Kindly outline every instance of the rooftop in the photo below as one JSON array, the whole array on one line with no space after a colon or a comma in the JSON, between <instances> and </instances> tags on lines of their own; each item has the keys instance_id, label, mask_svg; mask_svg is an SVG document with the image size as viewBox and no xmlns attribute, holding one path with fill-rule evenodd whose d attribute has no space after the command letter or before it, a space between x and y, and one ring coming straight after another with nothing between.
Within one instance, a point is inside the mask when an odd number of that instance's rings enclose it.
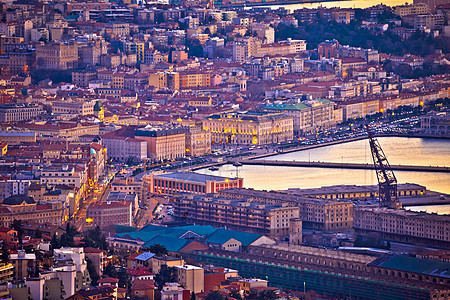
<instances>
[{"instance_id":1,"label":"rooftop","mask_svg":"<svg viewBox=\"0 0 450 300\"><path fill-rule=\"evenodd\" d=\"M201 174L190 172L178 172L176 173L171 173L155 175L154 177L157 178L163 178L177 180L188 181L200 183L205 183L208 181L217 181L222 182L227 180L228 179L233 180L235 179L225 177L210 175Z\"/></svg>"},{"instance_id":2,"label":"rooftop","mask_svg":"<svg viewBox=\"0 0 450 300\"><path fill-rule=\"evenodd\" d=\"M392 256L382 257L376 260L369 264L370 265L386 268L428 275L450 278L450 262L445 262L425 259L407 256L405 255L394 255Z\"/></svg>"}]
</instances>

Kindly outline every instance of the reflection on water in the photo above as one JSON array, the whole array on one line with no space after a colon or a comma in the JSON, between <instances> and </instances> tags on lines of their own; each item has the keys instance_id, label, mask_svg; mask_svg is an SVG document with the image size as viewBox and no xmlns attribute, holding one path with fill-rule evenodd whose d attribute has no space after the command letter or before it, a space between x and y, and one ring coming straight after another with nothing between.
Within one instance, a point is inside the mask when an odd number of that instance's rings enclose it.
<instances>
[{"instance_id":1,"label":"reflection on water","mask_svg":"<svg viewBox=\"0 0 450 300\"><path fill-rule=\"evenodd\" d=\"M447 166L450 162L450 144L448 140L440 139L407 138L399 137L380 137L378 140L390 164L417 165L427 166L431 165L436 166ZM340 144L308 150L269 157L266 159L272 159L290 161L294 160L301 161L318 161L360 163L373 163L368 139L353 142Z\"/></svg>"},{"instance_id":2,"label":"reflection on water","mask_svg":"<svg viewBox=\"0 0 450 300\"><path fill-rule=\"evenodd\" d=\"M411 3L414 1L408 0L409 1L403 0L387 0L383 1L377 0L354 0L350 1L333 1L327 2L305 3L298 4L276 5L269 6L273 9L277 9L281 7L288 9L292 12L297 9L307 8L314 9L321 6L329 8L335 7L348 8L366 8L371 7L375 5L382 4L393 7L393 6L402 5L406 3Z\"/></svg>"},{"instance_id":3,"label":"reflection on water","mask_svg":"<svg viewBox=\"0 0 450 300\"><path fill-rule=\"evenodd\" d=\"M377 178L374 170L331 169L321 168L255 166L245 165L239 168L239 177L243 177L245 187L258 189L273 190L278 190L290 188L313 188L332 185L370 185L377 184ZM437 165L444 166L450 164L450 141L441 139L431 139L387 137L378 139L388 159L391 164L426 165ZM371 163L371 154L367 139L353 142L268 157L268 159L307 161L309 159L317 161ZM450 173L417 172L394 171L399 183L413 183L425 185L428 189L450 194ZM236 167L229 165L224 165L216 172L206 169L198 170L199 173L232 177L236 177ZM426 209L422 205L421 210Z\"/></svg>"}]
</instances>

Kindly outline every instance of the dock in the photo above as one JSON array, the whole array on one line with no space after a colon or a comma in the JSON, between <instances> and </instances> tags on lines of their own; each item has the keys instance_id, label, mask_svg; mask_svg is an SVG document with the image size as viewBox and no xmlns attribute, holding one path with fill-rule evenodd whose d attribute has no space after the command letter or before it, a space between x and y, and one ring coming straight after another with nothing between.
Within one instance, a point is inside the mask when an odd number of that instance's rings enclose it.
<instances>
[{"instance_id":1,"label":"dock","mask_svg":"<svg viewBox=\"0 0 450 300\"><path fill-rule=\"evenodd\" d=\"M240 160L239 162L244 165L251 165L274 166L297 167L327 168L354 169L361 169L376 170L373 164L365 163L367 164L355 163L339 163L331 162L309 161L293 161L271 160L261 159L257 160L251 159L253 160ZM398 171L430 172L435 172L450 173L450 167L442 166L426 166L404 165L391 165L391 169Z\"/></svg>"}]
</instances>

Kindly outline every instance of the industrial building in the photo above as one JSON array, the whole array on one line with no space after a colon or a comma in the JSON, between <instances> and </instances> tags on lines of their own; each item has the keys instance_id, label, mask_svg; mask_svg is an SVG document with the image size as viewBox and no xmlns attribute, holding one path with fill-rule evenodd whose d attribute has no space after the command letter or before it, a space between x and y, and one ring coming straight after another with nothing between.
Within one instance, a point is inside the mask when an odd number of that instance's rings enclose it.
<instances>
[{"instance_id":1,"label":"industrial building","mask_svg":"<svg viewBox=\"0 0 450 300\"><path fill-rule=\"evenodd\" d=\"M179 172L175 173L169 173L157 174L151 173L143 176L145 190L150 193L165 194L185 193L198 194L202 194L215 193L221 190L233 188L243 188L243 178L229 178L225 177L201 174L190 172Z\"/></svg>"}]
</instances>

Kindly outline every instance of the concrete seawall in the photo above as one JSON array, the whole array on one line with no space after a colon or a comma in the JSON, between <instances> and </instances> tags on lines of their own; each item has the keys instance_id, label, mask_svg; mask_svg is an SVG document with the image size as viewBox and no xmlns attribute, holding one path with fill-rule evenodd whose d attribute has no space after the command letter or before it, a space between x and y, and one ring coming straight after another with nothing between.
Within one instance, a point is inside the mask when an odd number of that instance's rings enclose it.
<instances>
[{"instance_id":1,"label":"concrete seawall","mask_svg":"<svg viewBox=\"0 0 450 300\"><path fill-rule=\"evenodd\" d=\"M375 168L373 164L344 163L322 162L310 161L312 162L304 161L292 161L270 160L261 159L259 160L243 160L239 162L245 165L253 165L276 166L299 167L329 168L354 169L367 169L374 170ZM440 166L424 166L402 165L391 165L393 170L404 171L429 172L437 172L450 173L450 167Z\"/></svg>"}]
</instances>

